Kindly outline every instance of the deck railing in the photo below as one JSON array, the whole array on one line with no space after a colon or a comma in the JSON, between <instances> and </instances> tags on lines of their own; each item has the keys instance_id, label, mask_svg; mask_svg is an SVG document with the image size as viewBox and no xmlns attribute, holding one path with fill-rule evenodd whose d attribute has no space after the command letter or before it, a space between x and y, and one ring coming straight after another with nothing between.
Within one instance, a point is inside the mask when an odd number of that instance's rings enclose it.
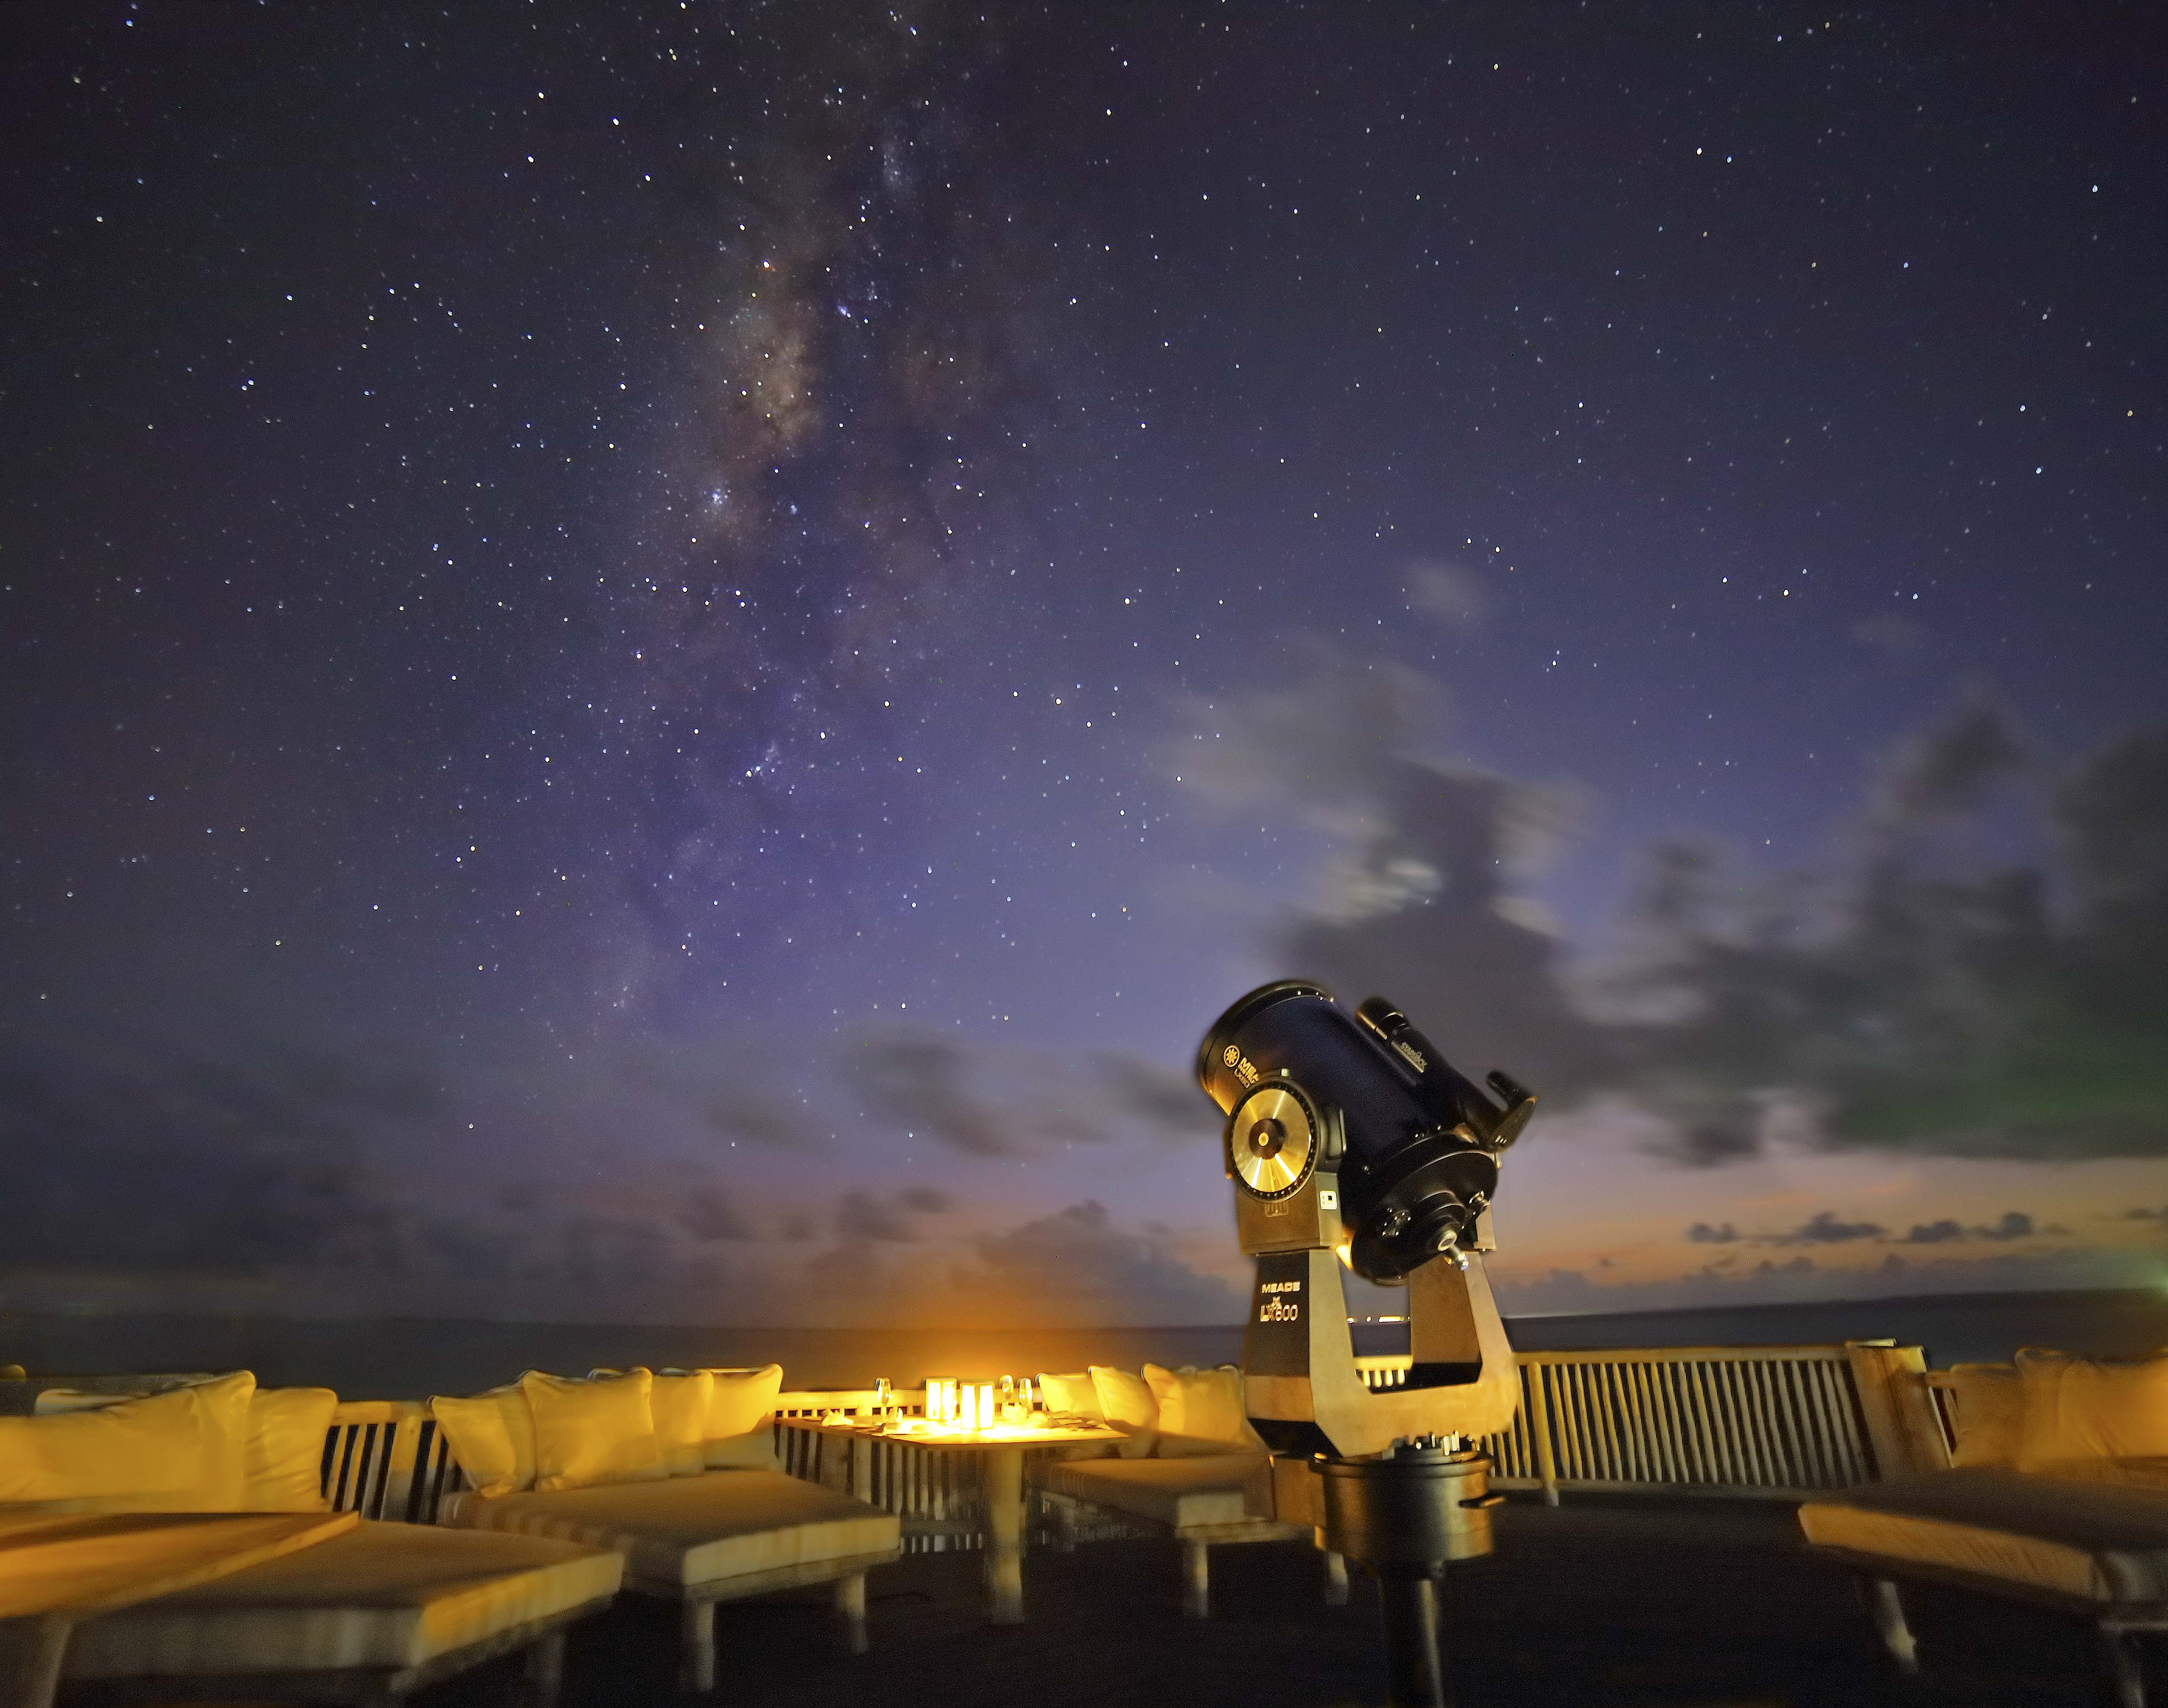
<instances>
[{"instance_id":1,"label":"deck railing","mask_svg":"<svg viewBox=\"0 0 2168 1708\"><path fill-rule=\"evenodd\" d=\"M1517 1353L1522 1402L1511 1429L1477 1443L1496 1461L1496 1485L1538 1489L1554 1505L1562 1490L1623 1492L1641 1489L1795 1499L1807 1493L1947 1466L1948 1441L1928 1387L1921 1350L1883 1342L1828 1346L1648 1349ZM1358 1359L1365 1385L1377 1390L1401 1386L1411 1361L1405 1356Z\"/></svg>"},{"instance_id":2,"label":"deck railing","mask_svg":"<svg viewBox=\"0 0 2168 1708\"><path fill-rule=\"evenodd\" d=\"M1920 1349L1856 1341L1840 1345L1527 1352L1517 1354L1522 1400L1511 1429L1477 1443L1496 1460L1498 1487L1538 1490L1554 1505L1563 1491L1693 1493L1780 1499L1947 1466L1953 1437L1939 1372L1927 1373ZM913 1548L954 1549L977 1546L979 1469L968 1455L912 1453L887 1440L857 1443L848 1464L824 1461L824 1437L787 1426L791 1420L872 1413L876 1394L869 1388L784 1391L773 1409L778 1460L792 1476L834 1483L905 1518ZM417 1523L436 1523L445 1497L468 1485L425 1404L411 1402L351 1402L339 1405L326 1439L321 1484L334 1508ZM1405 1355L1357 1359L1365 1385L1380 1390L1401 1386L1411 1362ZM889 1411L922 1416L925 1391L898 1388L890 1396Z\"/></svg>"}]
</instances>

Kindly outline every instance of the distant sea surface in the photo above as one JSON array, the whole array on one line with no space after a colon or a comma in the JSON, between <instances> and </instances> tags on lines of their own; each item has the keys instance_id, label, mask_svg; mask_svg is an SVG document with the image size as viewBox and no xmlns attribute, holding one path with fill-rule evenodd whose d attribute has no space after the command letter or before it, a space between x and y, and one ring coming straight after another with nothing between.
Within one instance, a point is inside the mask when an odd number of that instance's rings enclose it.
<instances>
[{"instance_id":1,"label":"distant sea surface","mask_svg":"<svg viewBox=\"0 0 2168 1708\"><path fill-rule=\"evenodd\" d=\"M741 1366L780 1361L789 1388L856 1387L885 1375L900 1386L916 1386L930 1374L970 1376L1117 1365L1207 1365L1241 1360L1240 1324L1146 1328L915 1331L523 1323L421 1319L304 1320L268 1317L0 1314L0 1364L19 1363L34 1375L253 1370L265 1385L327 1385L350 1398L419 1398L433 1392L465 1393L513 1379L529 1367L576 1375L595 1366ZM1884 1338L1926 1347L1932 1365L2006 1359L2020 1345L2048 1346L2096 1355L2133 1355L2168 1346L2168 1295L2148 1291L2064 1291L1936 1296L1630 1314L1509 1318L1509 1335L1520 1350L1823 1344ZM1358 1351L1405 1350L1405 1333L1387 1325L1358 1325Z\"/></svg>"}]
</instances>

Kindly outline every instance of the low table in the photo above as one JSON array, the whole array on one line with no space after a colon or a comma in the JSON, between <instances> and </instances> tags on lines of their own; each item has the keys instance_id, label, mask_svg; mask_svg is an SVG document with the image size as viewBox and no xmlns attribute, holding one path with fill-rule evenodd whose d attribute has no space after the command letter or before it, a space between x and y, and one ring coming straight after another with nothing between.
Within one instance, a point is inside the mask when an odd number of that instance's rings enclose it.
<instances>
[{"instance_id":1,"label":"low table","mask_svg":"<svg viewBox=\"0 0 2168 1708\"><path fill-rule=\"evenodd\" d=\"M23 1514L0 1518L0 1708L50 1708L73 1625L146 1599L189 1588L329 1539L356 1525L358 1513L311 1514Z\"/></svg>"},{"instance_id":2,"label":"low table","mask_svg":"<svg viewBox=\"0 0 2168 1708\"><path fill-rule=\"evenodd\" d=\"M933 1453L965 1451L980 1453L986 1540L983 1570L990 1623L1006 1625L1023 1623L1022 1570L1024 1530L1023 1468L1027 1450L1119 1440L1121 1433L1103 1424L1060 1426L997 1425L984 1429L967 1429L916 1420L853 1419L832 1423L802 1418L780 1419L784 1428L813 1433L836 1445L869 1447L843 1461L839 1486L863 1499L870 1493L870 1444L879 1440Z\"/></svg>"}]
</instances>

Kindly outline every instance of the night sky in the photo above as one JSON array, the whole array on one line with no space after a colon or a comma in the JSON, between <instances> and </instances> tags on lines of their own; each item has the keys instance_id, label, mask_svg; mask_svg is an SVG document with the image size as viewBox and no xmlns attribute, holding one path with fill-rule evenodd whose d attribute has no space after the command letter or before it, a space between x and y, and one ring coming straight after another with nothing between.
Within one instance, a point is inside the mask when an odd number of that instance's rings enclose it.
<instances>
[{"instance_id":1,"label":"night sky","mask_svg":"<svg viewBox=\"0 0 2168 1708\"><path fill-rule=\"evenodd\" d=\"M2167 53L2148 7L722 4L99 4L0 10L0 1305L827 1323L1234 1321L1243 1281L1211 1110L1187 1071L1204 1026L1249 985L1292 974L1395 999L1469 1073L1505 1068L1546 1099L1503 1180L1496 1274L1508 1312L2100 1285L2168 1279Z\"/></svg>"}]
</instances>

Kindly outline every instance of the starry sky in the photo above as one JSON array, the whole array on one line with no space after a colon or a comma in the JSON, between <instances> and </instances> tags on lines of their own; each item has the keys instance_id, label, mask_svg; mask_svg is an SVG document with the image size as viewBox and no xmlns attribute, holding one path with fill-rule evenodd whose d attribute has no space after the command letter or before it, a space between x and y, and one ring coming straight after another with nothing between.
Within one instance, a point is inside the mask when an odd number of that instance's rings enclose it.
<instances>
[{"instance_id":1,"label":"starry sky","mask_svg":"<svg viewBox=\"0 0 2168 1708\"><path fill-rule=\"evenodd\" d=\"M1546 1099L1502 1184L1496 1276L1509 1312L2161 1281L2168 1253L2168 672L2163 672L2168 145L2159 22L2141 6L1014 5L800 3L100 4L0 11L0 1176L6 1306L348 1312L741 1323L1232 1322L1243 1285L1211 1111L1187 1074L1204 1026L1251 984L1293 974L1396 1000L1470 1074L1502 1067Z\"/></svg>"}]
</instances>

